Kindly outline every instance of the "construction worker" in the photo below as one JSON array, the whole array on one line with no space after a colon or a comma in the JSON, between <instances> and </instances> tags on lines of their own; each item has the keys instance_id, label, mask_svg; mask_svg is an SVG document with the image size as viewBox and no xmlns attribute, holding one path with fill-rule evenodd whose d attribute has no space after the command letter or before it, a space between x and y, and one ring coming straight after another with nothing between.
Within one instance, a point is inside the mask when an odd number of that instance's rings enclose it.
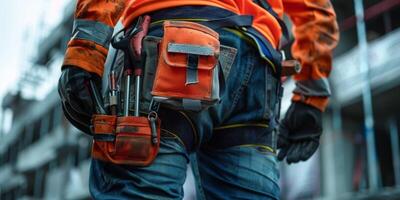
<instances>
[{"instance_id":1,"label":"construction worker","mask_svg":"<svg viewBox=\"0 0 400 200\"><path fill-rule=\"evenodd\" d=\"M94 199L182 199L187 163L191 157L197 185L198 199L279 199L279 195L277 159L293 163L306 160L312 156L318 148L322 127L321 116L328 103L330 92L328 79L332 64L332 52L338 41L338 29L335 13L329 0L283 0L263 1L241 0L130 0L78 0L75 15L74 31L66 52L59 85L59 90L65 115L75 126L84 132L90 133L91 118L96 109L86 85L88 80L92 80L100 88L106 58L114 26L121 18L124 26L128 29L139 16L148 15L152 18L152 27L147 35L162 36L162 21L169 20L197 21L226 19L235 16L253 16L250 24L234 23L234 26L221 26L215 29L219 34L221 44L235 49L224 65L229 65L229 73L225 73L226 85L220 102L208 109L197 113L177 111L161 107L159 113L162 120L161 143L159 152L154 162L149 167L139 167L115 164L93 159L90 171L90 192ZM294 76L296 88L293 92L292 103L279 128L279 143L277 148L277 122L281 91L279 66L281 59L278 48L285 29L281 20L284 12L288 15L293 23L294 42L292 48L292 56L301 62L302 72Z\"/></svg>"}]
</instances>

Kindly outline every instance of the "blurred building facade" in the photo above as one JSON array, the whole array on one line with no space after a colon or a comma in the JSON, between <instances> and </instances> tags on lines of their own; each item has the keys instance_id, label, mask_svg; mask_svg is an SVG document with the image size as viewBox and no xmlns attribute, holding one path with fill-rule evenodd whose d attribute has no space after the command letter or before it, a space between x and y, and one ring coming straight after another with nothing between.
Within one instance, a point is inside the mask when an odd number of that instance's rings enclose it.
<instances>
[{"instance_id":1,"label":"blurred building facade","mask_svg":"<svg viewBox=\"0 0 400 200\"><path fill-rule=\"evenodd\" d=\"M353 1L338 0L333 2L337 12L341 30L341 41L335 53L334 69L331 78L333 98L324 118L324 134L321 140L321 148L309 162L288 166L282 163L281 170L282 199L400 199L399 133L397 128L400 121L400 55L400 22L400 0L365 0L365 14L369 54L369 81L371 85L375 127L376 163L378 167L376 174L379 181L378 188L372 191L368 182L368 168L362 94L362 89L365 83L360 75L358 55L356 24ZM7 133L0 132L0 200L19 199L89 199L88 184L90 149L90 138L81 133L70 125L63 116L57 92L53 90L42 100L27 100L19 93L7 95L3 100L2 108L12 112L12 127ZM39 71L60 64L71 32L73 7L76 3L72 2L65 10L64 19L43 41L38 48L38 54L35 58L31 71ZM286 89L287 94L283 104L287 106L290 102L291 81L288 81ZM28 84L33 84L31 79ZM4 130L0 125L0 131Z\"/></svg>"},{"instance_id":2,"label":"blurred building facade","mask_svg":"<svg viewBox=\"0 0 400 200\"><path fill-rule=\"evenodd\" d=\"M59 98L54 86L50 93L42 100L28 100L23 98L24 89L29 89L28 93L34 91L36 86L41 85L34 80L40 80L40 75L34 75L41 71L47 75L56 66L60 67L65 49L70 36L73 20L73 13L75 2L71 1L64 10L62 21L46 36L40 42L32 66L23 77L19 84L21 89L16 93L10 93L4 97L2 105L3 111L12 111L11 129L6 133L1 133L0 138L0 200L23 199L89 199L88 183L90 148L90 139L69 124L63 115ZM5 129L1 126L0 131Z\"/></svg>"},{"instance_id":3,"label":"blurred building facade","mask_svg":"<svg viewBox=\"0 0 400 200\"><path fill-rule=\"evenodd\" d=\"M400 63L400 57L398 53L400 49L400 5L400 1L394 0L364 0L364 10L366 30L366 35L368 42L368 60L369 70L366 75L369 80L365 80L360 68L361 64L356 26L357 23L353 1L333 1L334 6L337 13L341 31L341 40L335 52L334 66L330 78L333 93L329 107L324 116L324 131L319 152L308 162L291 166L282 165L282 176L283 194L285 199L312 199L316 198L329 199L400 199L400 187L399 135L398 128L400 120ZM377 169L372 173L377 179L378 188L372 190L369 181L370 172L368 160L373 159L367 152L366 128L364 124L363 91L365 84L369 84L371 88L374 128L374 143L376 159L371 161L375 164ZM299 177L298 181L293 182L293 176Z\"/></svg>"}]
</instances>

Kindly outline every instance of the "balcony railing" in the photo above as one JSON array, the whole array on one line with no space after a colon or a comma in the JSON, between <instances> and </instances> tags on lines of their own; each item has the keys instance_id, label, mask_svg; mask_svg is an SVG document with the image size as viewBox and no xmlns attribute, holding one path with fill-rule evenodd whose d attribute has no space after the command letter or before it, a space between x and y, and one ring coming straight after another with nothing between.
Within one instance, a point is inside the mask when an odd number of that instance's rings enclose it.
<instances>
[{"instance_id":1,"label":"balcony railing","mask_svg":"<svg viewBox=\"0 0 400 200\"><path fill-rule=\"evenodd\" d=\"M400 29L398 29L370 43L368 47L369 55L369 69L370 67L369 77L372 89L388 84L396 84L399 82L400 72ZM362 92L362 88L365 83L362 78L359 67L359 48L355 47L347 53L337 58L335 58L333 66L334 66L331 77L335 99L340 103L346 103L356 97L360 96Z\"/></svg>"}]
</instances>

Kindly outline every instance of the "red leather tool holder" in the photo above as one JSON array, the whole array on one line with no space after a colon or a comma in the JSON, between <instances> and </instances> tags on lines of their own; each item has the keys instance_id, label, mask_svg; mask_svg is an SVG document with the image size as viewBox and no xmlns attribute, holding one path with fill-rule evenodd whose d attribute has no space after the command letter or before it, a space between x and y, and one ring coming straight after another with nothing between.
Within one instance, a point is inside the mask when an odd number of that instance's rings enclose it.
<instances>
[{"instance_id":1,"label":"red leather tool holder","mask_svg":"<svg viewBox=\"0 0 400 200\"><path fill-rule=\"evenodd\" d=\"M116 164L121 164L142 167L150 165L154 160L159 150L160 138L160 120L157 120L156 126L157 128L157 142L152 141L152 131L150 122L147 117L135 117L131 116L127 117L120 117L105 115L95 115L92 120L93 124L94 137L92 149L92 158Z\"/></svg>"}]
</instances>

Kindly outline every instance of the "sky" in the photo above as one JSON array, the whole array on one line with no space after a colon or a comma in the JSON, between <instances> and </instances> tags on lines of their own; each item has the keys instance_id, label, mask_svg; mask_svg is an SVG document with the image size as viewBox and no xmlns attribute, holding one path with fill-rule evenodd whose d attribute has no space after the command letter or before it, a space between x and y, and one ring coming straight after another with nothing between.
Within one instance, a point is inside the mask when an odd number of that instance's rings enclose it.
<instances>
[{"instance_id":1,"label":"sky","mask_svg":"<svg viewBox=\"0 0 400 200\"><path fill-rule=\"evenodd\" d=\"M63 18L63 10L65 5L72 0L7 0L0 0L0 20L2 28L0 32L0 104L3 97L8 91L16 91L19 80L23 73L23 72L32 67L32 61L36 53L38 47L38 43L42 38L51 33L50 30ZM2 117L0 111L0 119Z\"/></svg>"},{"instance_id":2,"label":"sky","mask_svg":"<svg viewBox=\"0 0 400 200\"><path fill-rule=\"evenodd\" d=\"M18 70L21 69L20 62L18 58L21 54L20 52L23 41L22 41L23 30L22 32L21 27L24 23L24 15L18 14L17 10L19 6L22 7L21 0L8 1L2 0L0 2L0 16L1 22L3 29L0 33L0 95L1 98L9 88L16 80L18 76Z\"/></svg>"}]
</instances>

